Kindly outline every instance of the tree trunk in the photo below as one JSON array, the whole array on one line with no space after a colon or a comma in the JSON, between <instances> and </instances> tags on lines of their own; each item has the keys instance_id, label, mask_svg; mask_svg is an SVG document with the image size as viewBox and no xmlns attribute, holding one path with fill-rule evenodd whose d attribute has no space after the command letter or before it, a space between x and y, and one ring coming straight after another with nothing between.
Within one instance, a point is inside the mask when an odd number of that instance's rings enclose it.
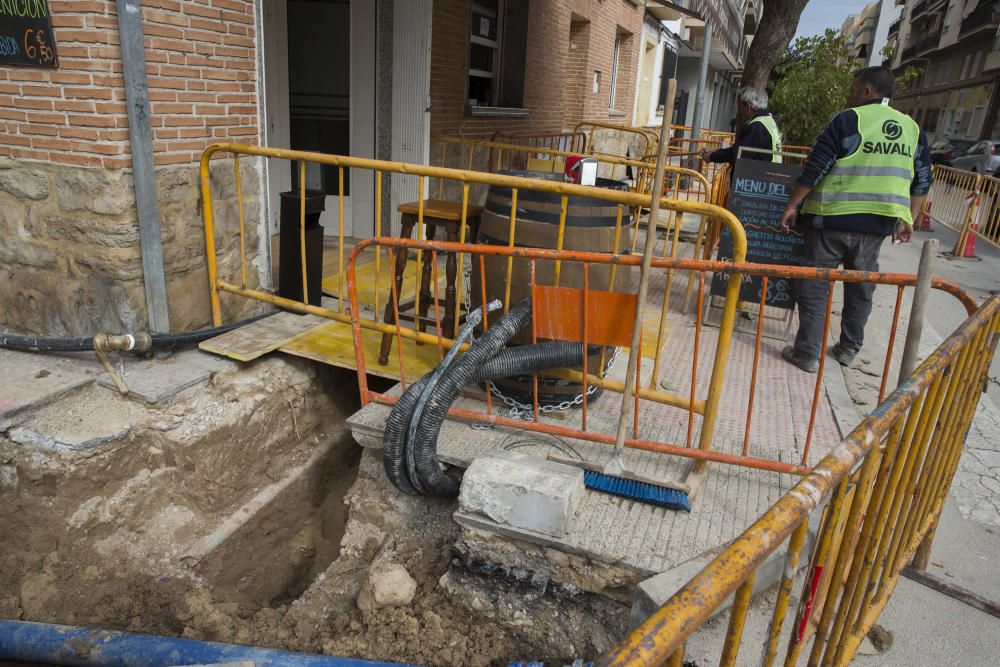
<instances>
[{"instance_id":1,"label":"tree trunk","mask_svg":"<svg viewBox=\"0 0 1000 667\"><path fill-rule=\"evenodd\" d=\"M742 83L743 87L765 87L772 70L784 55L796 31L800 16L809 0L764 0L762 17L747 56Z\"/></svg>"}]
</instances>

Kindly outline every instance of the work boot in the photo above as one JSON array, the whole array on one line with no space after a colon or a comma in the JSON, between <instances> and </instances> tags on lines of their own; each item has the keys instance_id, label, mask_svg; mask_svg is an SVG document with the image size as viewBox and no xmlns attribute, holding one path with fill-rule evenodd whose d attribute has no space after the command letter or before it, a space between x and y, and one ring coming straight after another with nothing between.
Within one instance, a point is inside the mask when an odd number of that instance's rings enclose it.
<instances>
[{"instance_id":1,"label":"work boot","mask_svg":"<svg viewBox=\"0 0 1000 667\"><path fill-rule=\"evenodd\" d=\"M850 350L843 346L839 342L831 348L831 353L839 364L843 366L846 366L850 365L857 355L858 350Z\"/></svg>"},{"instance_id":2,"label":"work boot","mask_svg":"<svg viewBox=\"0 0 1000 667\"><path fill-rule=\"evenodd\" d=\"M817 373L820 362L816 359L807 359L800 356L795 352L794 346L786 346L782 352L782 358L786 361L798 367L799 369L808 373Z\"/></svg>"}]
</instances>

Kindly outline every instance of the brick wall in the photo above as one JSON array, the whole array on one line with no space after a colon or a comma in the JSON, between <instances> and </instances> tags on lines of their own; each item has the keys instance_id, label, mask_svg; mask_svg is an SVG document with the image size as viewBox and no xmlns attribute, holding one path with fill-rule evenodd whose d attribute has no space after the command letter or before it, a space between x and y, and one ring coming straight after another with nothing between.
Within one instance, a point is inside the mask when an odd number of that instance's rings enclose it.
<instances>
[{"instance_id":1,"label":"brick wall","mask_svg":"<svg viewBox=\"0 0 1000 667\"><path fill-rule=\"evenodd\" d=\"M132 180L128 125L115 2L108 0L48 0L59 63L58 69L0 68L0 238L0 329L45 335L90 335L100 331L139 331L147 325L138 219ZM208 142L227 139L252 144L258 142L254 3L250 0L141 0L164 267L172 330L191 330L209 322L208 290L197 161ZM216 234L220 271L230 279L239 275L239 250L232 161L213 161L211 180L216 199ZM263 187L259 160L245 158L242 169L251 283L267 276L260 258L266 251L261 212ZM225 298L226 319L233 320L255 307L250 301Z\"/></svg>"},{"instance_id":2,"label":"brick wall","mask_svg":"<svg viewBox=\"0 0 1000 667\"><path fill-rule=\"evenodd\" d=\"M128 131L115 1L109 0L48 0L59 63L58 69L0 68L0 156L85 166L130 167ZM208 141L226 138L254 144L257 134L255 31L252 0L143 0L143 23L156 165L195 162Z\"/></svg>"},{"instance_id":3,"label":"brick wall","mask_svg":"<svg viewBox=\"0 0 1000 667\"><path fill-rule=\"evenodd\" d=\"M470 16L470 0L435 0L433 8L431 81L431 135L443 134L473 136L490 136L494 131L523 132L546 132L570 129L582 119L627 122L632 112L639 40L633 37L622 50L616 104L622 115L612 115L608 108L611 63L613 59L615 35L620 29L637 36L641 31L644 10L629 0L532 0L529 5L530 14L526 63L524 106L530 112L526 118L470 117L465 111L469 41L468 21L461 18ZM578 26L579 30L588 34L587 47L570 56L571 23L574 19L588 22L586 27ZM602 70L600 90L595 95L591 85L594 68Z\"/></svg>"}]
</instances>

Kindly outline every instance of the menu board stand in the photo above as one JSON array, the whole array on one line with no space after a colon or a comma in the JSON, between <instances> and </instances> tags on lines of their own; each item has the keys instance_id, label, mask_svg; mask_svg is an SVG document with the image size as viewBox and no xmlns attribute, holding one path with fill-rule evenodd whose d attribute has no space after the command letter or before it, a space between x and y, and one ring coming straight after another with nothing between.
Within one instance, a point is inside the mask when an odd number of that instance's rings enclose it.
<instances>
[{"instance_id":1,"label":"menu board stand","mask_svg":"<svg viewBox=\"0 0 1000 667\"><path fill-rule=\"evenodd\" d=\"M782 232L779 228L780 219L801 168L797 165L781 164L760 160L737 159L727 207L742 223L747 237L747 262L763 264L801 265L805 240L800 232ZM765 337L786 340L790 332L795 305L795 285L793 279L769 278L763 314L760 305L764 285L762 277L745 277L741 286L736 331L756 333L758 318L764 316L765 324L761 331ZM710 326L719 326L724 296L730 274L715 273L712 280L703 320ZM726 228L721 233L716 259L720 261L732 261L734 246L732 237Z\"/></svg>"}]
</instances>

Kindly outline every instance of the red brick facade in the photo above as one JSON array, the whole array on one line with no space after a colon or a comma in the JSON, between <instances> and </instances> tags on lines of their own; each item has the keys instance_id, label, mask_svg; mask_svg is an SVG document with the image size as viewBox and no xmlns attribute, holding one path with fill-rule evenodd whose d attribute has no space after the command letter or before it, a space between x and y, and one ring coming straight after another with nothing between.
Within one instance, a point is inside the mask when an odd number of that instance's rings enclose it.
<instances>
[{"instance_id":1,"label":"red brick facade","mask_svg":"<svg viewBox=\"0 0 1000 667\"><path fill-rule=\"evenodd\" d=\"M112 0L48 0L59 63L59 69L0 68L0 156L106 168L128 168L131 164L116 7ZM157 165L195 162L210 140L229 139L255 144L257 135L256 74L254 3L250 0L143 0L143 24L155 158Z\"/></svg>"},{"instance_id":2,"label":"red brick facade","mask_svg":"<svg viewBox=\"0 0 1000 667\"><path fill-rule=\"evenodd\" d=\"M431 83L431 135L489 136L496 131L523 132L546 132L570 129L583 119L627 123L632 114L638 53L644 9L630 0L533 0L529 5L530 18L527 45L524 106L529 115L520 117L473 117L466 112L469 47L468 22L460 19L470 15L470 0L435 0L433 7ZM615 106L620 115L609 110L611 74L616 33L625 34L620 51ZM593 93L594 71L601 71L599 92Z\"/></svg>"}]
</instances>

